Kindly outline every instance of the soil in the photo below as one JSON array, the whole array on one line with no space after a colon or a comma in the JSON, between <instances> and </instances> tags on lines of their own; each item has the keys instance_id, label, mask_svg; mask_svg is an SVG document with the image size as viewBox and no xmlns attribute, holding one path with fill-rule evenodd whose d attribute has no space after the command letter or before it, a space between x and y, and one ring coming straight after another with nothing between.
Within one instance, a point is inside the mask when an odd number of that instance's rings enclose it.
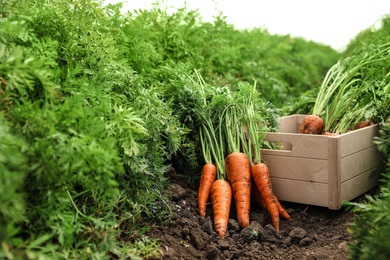
<instances>
[{"instance_id":1,"label":"soil","mask_svg":"<svg viewBox=\"0 0 390 260\"><path fill-rule=\"evenodd\" d=\"M291 216L291 220L281 220L280 231L276 232L272 225L268 212L252 205L251 214L251 222L248 227L241 229L236 219L234 204L232 206L227 235L223 238L218 237L214 231L211 205L208 205L206 218L200 218L197 208L197 183L188 183L183 177L171 176L172 186L169 191L172 198L171 202L175 210L171 223L168 227L160 227L152 229L147 236L160 240L162 259L267 259L348 259L349 254L348 245L350 238L348 227L354 220L354 213L344 209L332 210L322 207L292 203L281 201L283 206ZM364 195L354 200L360 202L366 199ZM375 189L369 192L371 195L377 191Z\"/></svg>"}]
</instances>

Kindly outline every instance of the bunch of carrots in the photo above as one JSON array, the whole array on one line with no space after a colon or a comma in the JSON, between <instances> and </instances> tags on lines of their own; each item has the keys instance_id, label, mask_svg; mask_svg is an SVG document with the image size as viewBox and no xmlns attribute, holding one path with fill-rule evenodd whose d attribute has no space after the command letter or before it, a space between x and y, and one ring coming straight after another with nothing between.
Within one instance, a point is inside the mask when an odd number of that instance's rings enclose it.
<instances>
[{"instance_id":1,"label":"bunch of carrots","mask_svg":"<svg viewBox=\"0 0 390 260\"><path fill-rule=\"evenodd\" d=\"M271 181L267 165L262 160L260 152L264 126L261 116L256 113L255 103L260 99L255 87L243 84L239 98L232 98L230 103L226 103L218 112L219 123L214 126L210 116L205 116L200 129L200 136L205 164L202 171L198 195L198 205L200 216L206 217L206 206L211 196L215 230L221 238L226 235L232 200L235 204L237 219L243 229L250 224L251 197L255 200L257 204L269 212L274 228L278 232L280 228L280 217L289 220L290 216L273 193Z\"/></svg>"}]
</instances>

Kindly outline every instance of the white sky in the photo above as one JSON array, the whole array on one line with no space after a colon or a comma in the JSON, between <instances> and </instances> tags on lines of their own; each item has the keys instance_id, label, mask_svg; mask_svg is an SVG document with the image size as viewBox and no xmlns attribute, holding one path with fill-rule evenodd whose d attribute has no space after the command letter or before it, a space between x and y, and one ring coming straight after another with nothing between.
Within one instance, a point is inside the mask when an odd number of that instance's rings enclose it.
<instances>
[{"instance_id":1,"label":"white sky","mask_svg":"<svg viewBox=\"0 0 390 260\"><path fill-rule=\"evenodd\" d=\"M215 0L187 0L187 6L191 9L198 9L203 18L203 21L213 21L213 16L217 15L221 11L226 17L227 22L234 25L236 29L241 29L259 27L267 28L270 33L275 34L289 34L292 36L299 36L309 40L329 45L335 49L340 50L347 45L349 41L353 38L361 31L378 22L383 15L390 13L390 0L328 0L324 1L318 0ZM142 8L142 10L152 6L155 0L106 0L105 3L113 3L122 2L124 7L124 11ZM173 8L184 7L185 0L162 0L166 5Z\"/></svg>"}]
</instances>

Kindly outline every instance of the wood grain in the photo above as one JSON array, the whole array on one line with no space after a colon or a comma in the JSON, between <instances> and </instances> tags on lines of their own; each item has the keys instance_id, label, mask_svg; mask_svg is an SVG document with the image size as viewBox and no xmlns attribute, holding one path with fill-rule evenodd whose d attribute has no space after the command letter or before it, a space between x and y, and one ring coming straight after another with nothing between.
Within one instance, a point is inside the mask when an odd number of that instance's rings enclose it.
<instances>
[{"instance_id":1,"label":"wood grain","mask_svg":"<svg viewBox=\"0 0 390 260\"><path fill-rule=\"evenodd\" d=\"M293 115L279 118L281 133L266 133L264 140L283 144L280 150L268 149L262 149L262 156L269 169L275 194L281 200L298 203L327 207L334 210L340 209L344 200L352 200L378 185L379 174L375 171L382 163L381 156L373 142L373 138L378 134L379 126L375 125L367 127L337 136L305 135L297 133L305 115Z\"/></svg>"},{"instance_id":2,"label":"wood grain","mask_svg":"<svg viewBox=\"0 0 390 260\"><path fill-rule=\"evenodd\" d=\"M271 178L273 189L275 194L279 200L305 204L312 205L327 207L328 203L328 186L327 184L302 181L285 179L275 178Z\"/></svg>"}]
</instances>

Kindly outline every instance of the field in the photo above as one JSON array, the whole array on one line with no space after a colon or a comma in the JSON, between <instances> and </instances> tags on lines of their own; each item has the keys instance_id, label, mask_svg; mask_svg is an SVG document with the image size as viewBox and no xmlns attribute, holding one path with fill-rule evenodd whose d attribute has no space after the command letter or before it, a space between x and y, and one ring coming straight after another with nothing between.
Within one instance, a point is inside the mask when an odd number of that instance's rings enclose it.
<instances>
[{"instance_id":1,"label":"field","mask_svg":"<svg viewBox=\"0 0 390 260\"><path fill-rule=\"evenodd\" d=\"M306 258L319 259L326 255L338 259L385 259L390 257L387 235L390 231L388 208L390 201L390 112L390 37L390 21L388 16L383 17L381 27L363 29L341 54L325 45L288 35L273 35L265 28L239 30L227 23L222 13L212 22L203 22L198 12L184 8L170 14L161 2L152 9L123 13L120 5L104 5L104 1L86 0L8 0L0 5L0 259L100 259L221 258L270 259ZM289 115L312 113L322 116L325 123L323 134L338 134L354 130L356 123L378 124L381 129L373 142L383 157L383 167L380 171L380 185L366 196L345 204L341 210L333 211L318 207L283 202L280 207L267 180L268 172L262 172L261 179L248 172L262 162L262 148L280 149L279 144L269 144L263 140L265 132L279 132L278 118ZM228 225L226 237L223 229L216 231L215 222L216 210L207 202L206 218L201 218L197 203L203 165L208 163L217 167L214 177L224 181L227 196L221 198L227 203L219 210L229 214ZM238 215L235 180L247 189L252 180L265 185L258 196L267 203L267 210L259 209L252 202ZM229 157L230 153L241 154L247 175L243 179L236 169L241 165ZM281 218L279 233L273 231L284 208L291 216L290 222ZM234 198L230 204L229 189L233 190ZM240 193L248 201L248 189ZM207 191L215 200L220 199L215 193Z\"/></svg>"}]
</instances>

